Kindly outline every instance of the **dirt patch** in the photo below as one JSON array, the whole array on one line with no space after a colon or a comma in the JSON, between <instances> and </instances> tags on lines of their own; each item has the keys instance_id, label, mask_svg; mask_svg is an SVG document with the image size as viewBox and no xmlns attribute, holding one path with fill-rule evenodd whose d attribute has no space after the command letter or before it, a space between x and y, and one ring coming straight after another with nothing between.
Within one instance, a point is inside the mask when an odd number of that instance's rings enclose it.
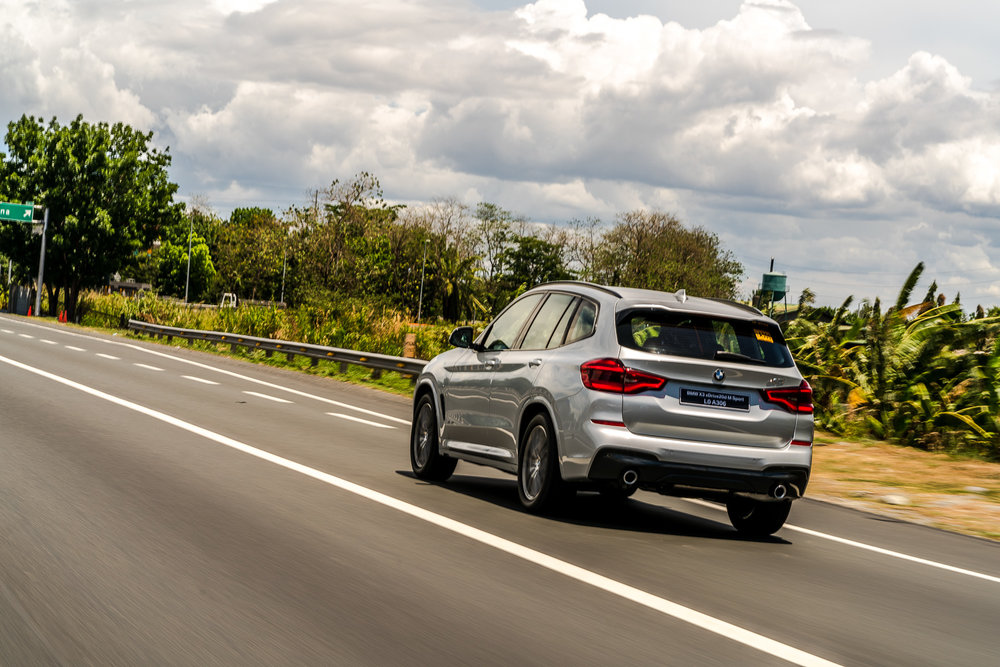
<instances>
[{"instance_id":1,"label":"dirt patch","mask_svg":"<svg viewBox=\"0 0 1000 667\"><path fill-rule=\"evenodd\" d=\"M877 442L849 442L828 434L817 433L814 453L813 471L806 496L904 520L1000 541L1000 464L965 459Z\"/></svg>"}]
</instances>

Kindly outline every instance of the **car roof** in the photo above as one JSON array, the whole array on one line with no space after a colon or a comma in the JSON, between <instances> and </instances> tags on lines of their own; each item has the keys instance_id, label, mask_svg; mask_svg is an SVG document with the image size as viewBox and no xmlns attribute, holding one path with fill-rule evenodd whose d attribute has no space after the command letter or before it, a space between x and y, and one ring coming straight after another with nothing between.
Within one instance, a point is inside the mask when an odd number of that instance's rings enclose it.
<instances>
[{"instance_id":1,"label":"car roof","mask_svg":"<svg viewBox=\"0 0 1000 667\"><path fill-rule=\"evenodd\" d=\"M606 286L582 281L557 281L540 285L533 289L567 288L571 287L580 288L581 292L591 291L596 296L617 298L616 309L620 311L633 308L647 307L662 308L684 312L712 314L737 319L747 319L774 322L755 307L724 299L691 297L682 290L671 292L634 288Z\"/></svg>"}]
</instances>

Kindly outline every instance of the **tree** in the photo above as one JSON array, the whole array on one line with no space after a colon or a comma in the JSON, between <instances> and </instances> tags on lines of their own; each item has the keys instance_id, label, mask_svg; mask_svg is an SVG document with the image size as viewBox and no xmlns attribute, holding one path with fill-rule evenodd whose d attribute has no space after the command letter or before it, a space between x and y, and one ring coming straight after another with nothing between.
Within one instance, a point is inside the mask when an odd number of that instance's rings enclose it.
<instances>
[{"instance_id":1,"label":"tree","mask_svg":"<svg viewBox=\"0 0 1000 667\"><path fill-rule=\"evenodd\" d=\"M236 208L220 231L216 263L221 291L233 292L244 298L277 300L279 296L287 237L286 227L271 210L254 207L255 208Z\"/></svg>"},{"instance_id":2,"label":"tree","mask_svg":"<svg viewBox=\"0 0 1000 667\"><path fill-rule=\"evenodd\" d=\"M172 202L178 186L168 181L169 152L151 147L152 133L143 133L124 124L86 123L81 116L65 127L54 118L46 125L34 117L24 116L8 125L5 141L11 154L0 154L0 192L6 200L30 201L50 208L44 279L48 290L50 314L57 314L59 289L65 289L66 310L73 319L81 288L105 285L109 276L130 262L137 253L149 247L165 228L179 220L182 205ZM29 226L18 223L0 223L0 241L17 263L27 266L38 260L41 239L31 236Z\"/></svg>"},{"instance_id":3,"label":"tree","mask_svg":"<svg viewBox=\"0 0 1000 667\"><path fill-rule=\"evenodd\" d=\"M571 279L574 275L566 268L563 258L562 248L555 244L533 236L514 236L510 245L500 253L499 260L504 270L497 280L503 302L508 301L524 290L545 282Z\"/></svg>"},{"instance_id":4,"label":"tree","mask_svg":"<svg viewBox=\"0 0 1000 667\"><path fill-rule=\"evenodd\" d=\"M635 210L618 215L615 225L601 234L600 240L593 248L593 256L583 273L587 278L607 284L667 291L685 290L690 294L705 297L734 298L744 269L730 251L723 249L717 236L701 227L687 228L673 215L655 211Z\"/></svg>"}]
</instances>

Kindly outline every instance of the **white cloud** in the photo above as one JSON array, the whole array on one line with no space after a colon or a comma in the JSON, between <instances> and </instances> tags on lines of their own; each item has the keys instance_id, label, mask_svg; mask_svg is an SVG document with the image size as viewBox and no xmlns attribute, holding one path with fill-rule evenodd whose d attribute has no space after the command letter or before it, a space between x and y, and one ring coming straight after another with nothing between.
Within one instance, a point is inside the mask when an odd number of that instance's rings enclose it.
<instances>
[{"instance_id":1,"label":"white cloud","mask_svg":"<svg viewBox=\"0 0 1000 667\"><path fill-rule=\"evenodd\" d=\"M852 279L866 270L901 277L922 257L944 274L974 238L986 271L1000 265L995 219L1000 216L1000 93L985 93L943 56L916 48L875 81L864 78L881 42L811 25L807 1L761 0L744 2L733 15L693 27L654 16L614 17L590 10L584 0L539 0L510 11L483 12L465 0L380 0L366 3L314 0L71 2L6 2L7 48L0 56L1 110L10 120L25 112L68 120L80 112L89 120L120 120L157 132L157 142L170 145L181 193L214 195L224 210L235 205L264 205L280 210L302 201L308 191L365 169L379 176L389 198L408 202L448 195L490 200L537 220L568 220L652 205L718 232L749 265L817 252L815 260L792 262L838 301L845 290L882 283ZM999 297L977 272L978 293Z\"/></svg>"}]
</instances>

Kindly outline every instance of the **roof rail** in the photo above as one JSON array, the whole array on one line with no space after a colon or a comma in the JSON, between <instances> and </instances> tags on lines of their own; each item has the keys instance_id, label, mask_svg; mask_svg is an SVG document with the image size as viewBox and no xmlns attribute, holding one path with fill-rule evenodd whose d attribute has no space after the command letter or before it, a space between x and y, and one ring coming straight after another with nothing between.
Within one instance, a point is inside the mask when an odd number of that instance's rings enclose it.
<instances>
[{"instance_id":1,"label":"roof rail","mask_svg":"<svg viewBox=\"0 0 1000 667\"><path fill-rule=\"evenodd\" d=\"M546 287L562 285L568 285L588 287L604 292L618 298L622 298L621 294L609 287L584 281L561 280L563 281L554 281L536 285L535 288L542 287Z\"/></svg>"}]
</instances>

